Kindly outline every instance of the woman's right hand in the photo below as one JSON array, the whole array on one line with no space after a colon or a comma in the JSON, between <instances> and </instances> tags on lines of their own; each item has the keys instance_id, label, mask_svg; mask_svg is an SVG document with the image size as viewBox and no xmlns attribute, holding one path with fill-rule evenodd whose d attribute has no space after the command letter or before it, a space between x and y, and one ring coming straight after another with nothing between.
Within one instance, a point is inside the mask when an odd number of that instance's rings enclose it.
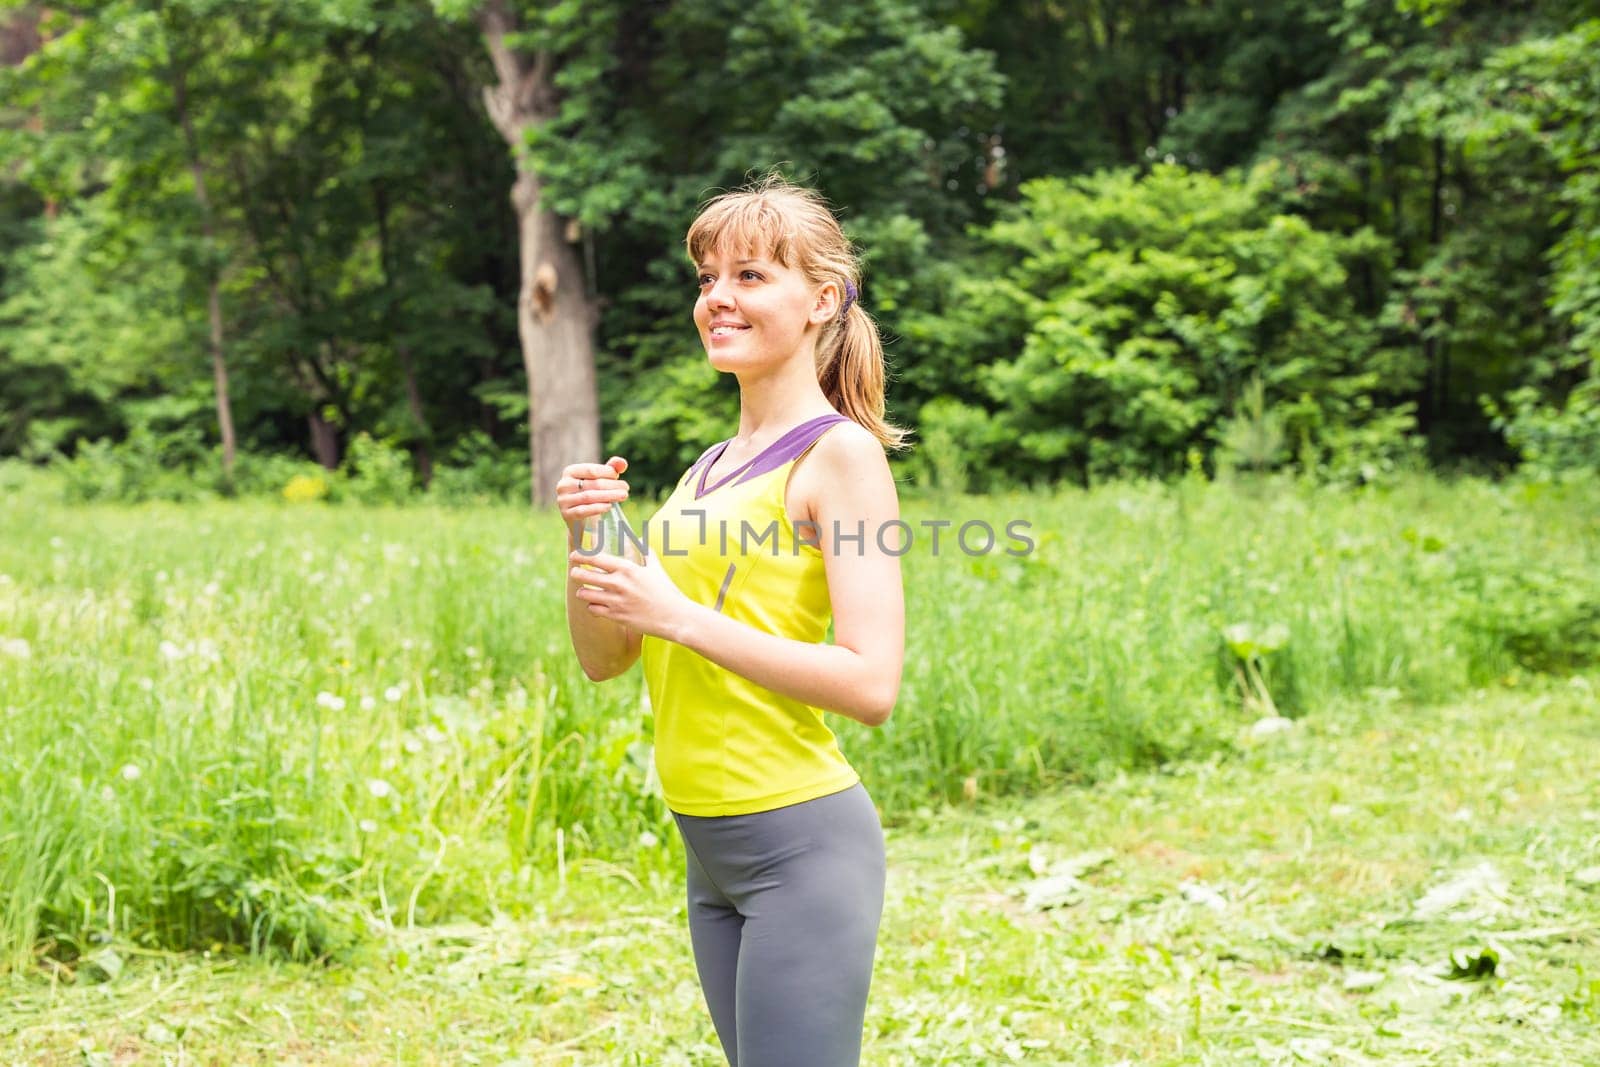
<instances>
[{"instance_id":1,"label":"woman's right hand","mask_svg":"<svg viewBox=\"0 0 1600 1067\"><path fill-rule=\"evenodd\" d=\"M556 486L556 503L563 519L571 527L587 518L603 514L615 503L628 499L628 483L619 479L629 466L625 458L614 456L605 463L579 463L566 466Z\"/></svg>"}]
</instances>

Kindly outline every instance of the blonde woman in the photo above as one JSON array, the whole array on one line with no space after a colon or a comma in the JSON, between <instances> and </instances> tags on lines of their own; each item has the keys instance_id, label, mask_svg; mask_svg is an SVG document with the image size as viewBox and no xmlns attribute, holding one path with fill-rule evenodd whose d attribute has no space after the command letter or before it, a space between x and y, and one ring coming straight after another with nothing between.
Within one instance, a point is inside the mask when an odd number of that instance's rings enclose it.
<instances>
[{"instance_id":1,"label":"blonde woman","mask_svg":"<svg viewBox=\"0 0 1600 1067\"><path fill-rule=\"evenodd\" d=\"M875 808L828 726L826 712L881 726L896 703L903 663L904 611L897 536L898 495L884 454L903 434L884 420L884 364L877 328L860 304L858 261L832 213L814 192L771 178L708 202L688 231L686 246L699 278L693 318L712 366L739 379L740 418L737 436L706 449L644 528L650 551L642 564L611 554L572 553L567 592L569 627L581 667L596 681L618 676L641 656L656 720L655 757L663 792L685 843L690 933L699 976L717 1034L732 1067L843 1067L857 1064L885 883L883 836ZM626 461L568 466L557 486L558 504L571 530L627 497Z\"/></svg>"}]
</instances>

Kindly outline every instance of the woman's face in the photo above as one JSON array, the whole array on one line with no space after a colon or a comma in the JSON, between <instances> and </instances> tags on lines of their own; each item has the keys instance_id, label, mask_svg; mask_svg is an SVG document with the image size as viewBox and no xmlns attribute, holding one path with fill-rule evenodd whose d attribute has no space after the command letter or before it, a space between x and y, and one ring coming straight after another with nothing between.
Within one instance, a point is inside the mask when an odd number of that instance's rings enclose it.
<instances>
[{"instance_id":1,"label":"woman's face","mask_svg":"<svg viewBox=\"0 0 1600 1067\"><path fill-rule=\"evenodd\" d=\"M710 362L717 370L735 372L781 363L814 343L815 333L807 330L826 321L826 312L835 299L831 287L814 288L802 273L753 251L721 249L713 253L698 265L699 295L694 307L694 318Z\"/></svg>"}]
</instances>

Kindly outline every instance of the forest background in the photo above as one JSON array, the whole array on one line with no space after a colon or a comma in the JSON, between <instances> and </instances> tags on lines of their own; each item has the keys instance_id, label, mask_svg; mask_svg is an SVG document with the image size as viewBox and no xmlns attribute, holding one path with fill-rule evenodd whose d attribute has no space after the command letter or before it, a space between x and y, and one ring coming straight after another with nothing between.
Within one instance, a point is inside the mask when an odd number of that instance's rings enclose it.
<instances>
[{"instance_id":1,"label":"forest background","mask_svg":"<svg viewBox=\"0 0 1600 1067\"><path fill-rule=\"evenodd\" d=\"M906 669L894 718L878 729L832 721L884 817L892 886L865 1034L870 1063L1600 1063L1600 1053L1600 262L1600 3L1427 0L857 0L280 0L0 1L0 1063L720 1063L682 928L682 847L652 771L653 714L636 672L597 687L575 665L559 593L567 542L548 498L563 463L622 453L640 507L736 423L737 388L708 368L690 320L695 281L681 237L703 199L773 167L826 193L866 255L862 300L888 338L890 417L915 432L892 462L913 524L1031 521L1035 553L908 552Z\"/></svg>"},{"instance_id":2,"label":"forest background","mask_svg":"<svg viewBox=\"0 0 1600 1067\"><path fill-rule=\"evenodd\" d=\"M688 319L694 280L680 238L700 201L774 165L825 191L867 254L863 302L890 338L890 412L920 443L901 460L908 483L983 491L995 472L1027 470L1037 482L1288 467L1321 479L1366 483L1408 466L1472 471L1594 469L1600 451L1600 5L1578 1L1496 4L1435 0L1151 2L616 2L123 1L8 5L0 26L0 455L59 469L70 497L135 499L260 492L398 499L424 490L441 500L518 499L548 497L560 465L585 454L627 454L636 486L659 487L735 423L734 387L707 368Z\"/></svg>"}]
</instances>

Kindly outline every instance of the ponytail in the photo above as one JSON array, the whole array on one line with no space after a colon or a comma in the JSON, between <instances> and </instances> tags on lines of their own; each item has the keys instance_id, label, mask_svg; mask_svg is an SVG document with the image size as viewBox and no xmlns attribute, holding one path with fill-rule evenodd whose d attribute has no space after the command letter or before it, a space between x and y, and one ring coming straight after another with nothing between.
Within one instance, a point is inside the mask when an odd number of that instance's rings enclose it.
<instances>
[{"instance_id":1,"label":"ponytail","mask_svg":"<svg viewBox=\"0 0 1600 1067\"><path fill-rule=\"evenodd\" d=\"M817 361L819 383L827 399L835 409L873 434L886 449L904 448L907 431L888 422L884 417L886 376L882 345L876 323L856 301L851 300L841 320L819 339Z\"/></svg>"}]
</instances>

